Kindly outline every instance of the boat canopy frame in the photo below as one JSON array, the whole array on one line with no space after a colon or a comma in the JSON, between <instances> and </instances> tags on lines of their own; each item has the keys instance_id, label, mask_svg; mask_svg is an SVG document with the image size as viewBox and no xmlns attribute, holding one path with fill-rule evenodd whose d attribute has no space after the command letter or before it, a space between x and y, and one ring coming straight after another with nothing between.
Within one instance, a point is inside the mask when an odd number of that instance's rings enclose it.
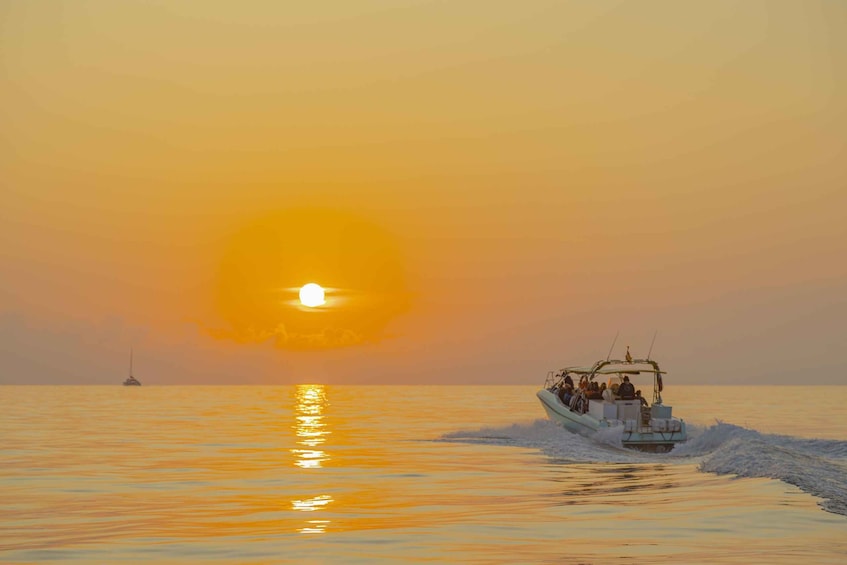
<instances>
[{"instance_id":1,"label":"boat canopy frame","mask_svg":"<svg viewBox=\"0 0 847 565\"><path fill-rule=\"evenodd\" d=\"M668 373L661 370L657 362L651 359L613 360L606 359L595 362L591 367L566 367L556 372L552 371L548 372L544 388L551 390L561 385L567 375L574 375L580 377L587 375L589 382L594 381L597 375L632 375L644 373L649 373L653 375L653 404L662 404L661 393L663 389L662 376ZM632 367L639 365L643 367Z\"/></svg>"}]
</instances>

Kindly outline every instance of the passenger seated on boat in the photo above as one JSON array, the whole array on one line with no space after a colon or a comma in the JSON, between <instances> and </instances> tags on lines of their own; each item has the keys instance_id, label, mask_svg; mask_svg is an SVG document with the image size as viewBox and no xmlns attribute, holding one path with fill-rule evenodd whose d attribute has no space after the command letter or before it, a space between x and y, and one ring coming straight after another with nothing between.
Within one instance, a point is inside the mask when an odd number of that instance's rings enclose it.
<instances>
[{"instance_id":1,"label":"passenger seated on boat","mask_svg":"<svg viewBox=\"0 0 847 565\"><path fill-rule=\"evenodd\" d=\"M564 378L564 384L569 385L572 389L574 388L574 384L573 380L569 374L567 374Z\"/></svg>"},{"instance_id":2,"label":"passenger seated on boat","mask_svg":"<svg viewBox=\"0 0 847 565\"><path fill-rule=\"evenodd\" d=\"M633 385L629 382L629 377L625 375L623 378L624 382L620 384L618 390L618 394L622 400L633 400L635 397L635 390Z\"/></svg>"},{"instance_id":3,"label":"passenger seated on boat","mask_svg":"<svg viewBox=\"0 0 847 565\"><path fill-rule=\"evenodd\" d=\"M635 398L639 400L640 400L642 406L648 406L649 402L645 399L647 398L642 397L641 392L640 390L637 390L635 394Z\"/></svg>"},{"instance_id":4,"label":"passenger seated on boat","mask_svg":"<svg viewBox=\"0 0 847 565\"><path fill-rule=\"evenodd\" d=\"M564 405L568 406L571 398L573 394L573 390L572 386L566 384L559 389L559 397Z\"/></svg>"},{"instance_id":5,"label":"passenger seated on boat","mask_svg":"<svg viewBox=\"0 0 847 565\"><path fill-rule=\"evenodd\" d=\"M592 394L590 397L592 399L606 399L606 383L601 383Z\"/></svg>"},{"instance_id":6,"label":"passenger seated on boat","mask_svg":"<svg viewBox=\"0 0 847 565\"><path fill-rule=\"evenodd\" d=\"M588 392L587 397L590 399L602 399L602 394L600 390L599 384L595 381L595 382L590 383Z\"/></svg>"},{"instance_id":7,"label":"passenger seated on boat","mask_svg":"<svg viewBox=\"0 0 847 565\"><path fill-rule=\"evenodd\" d=\"M570 403L570 407L571 411L575 411L581 413L585 413L587 409L588 402L584 392L578 389L571 399Z\"/></svg>"}]
</instances>

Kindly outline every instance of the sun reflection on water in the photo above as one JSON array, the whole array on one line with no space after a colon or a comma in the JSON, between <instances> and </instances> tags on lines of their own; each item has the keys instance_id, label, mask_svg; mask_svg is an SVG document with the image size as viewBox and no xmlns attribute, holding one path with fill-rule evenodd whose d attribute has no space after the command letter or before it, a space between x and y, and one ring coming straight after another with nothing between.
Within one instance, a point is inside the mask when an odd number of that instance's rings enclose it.
<instances>
[{"instance_id":1,"label":"sun reflection on water","mask_svg":"<svg viewBox=\"0 0 847 565\"><path fill-rule=\"evenodd\" d=\"M297 447L290 450L295 459L293 464L302 469L319 469L330 459L326 451L321 449L330 434L323 413L327 405L326 392L323 385L298 385L295 392L295 407L296 413L294 426ZM331 496L324 494L301 500L291 500L292 510L303 512L313 512L322 510L333 501ZM324 534L331 520L308 520L305 526L298 529L299 534Z\"/></svg>"},{"instance_id":2,"label":"sun reflection on water","mask_svg":"<svg viewBox=\"0 0 847 565\"><path fill-rule=\"evenodd\" d=\"M323 414L326 404L326 397L324 385L298 385L296 391L296 404L295 431L298 445L303 447L290 450L295 457L295 465L305 469L320 468L329 458L326 452L316 448L325 443L327 437L331 432L327 428Z\"/></svg>"},{"instance_id":3,"label":"sun reflection on water","mask_svg":"<svg viewBox=\"0 0 847 565\"><path fill-rule=\"evenodd\" d=\"M310 512L318 510L330 503L334 500L328 495L320 495L318 496L304 500L296 500L292 501L292 508L295 510Z\"/></svg>"},{"instance_id":4,"label":"sun reflection on water","mask_svg":"<svg viewBox=\"0 0 847 565\"><path fill-rule=\"evenodd\" d=\"M312 520L307 522L309 525L302 528L298 529L298 532L306 534L318 534L325 533L326 527L329 522L328 520Z\"/></svg>"}]
</instances>

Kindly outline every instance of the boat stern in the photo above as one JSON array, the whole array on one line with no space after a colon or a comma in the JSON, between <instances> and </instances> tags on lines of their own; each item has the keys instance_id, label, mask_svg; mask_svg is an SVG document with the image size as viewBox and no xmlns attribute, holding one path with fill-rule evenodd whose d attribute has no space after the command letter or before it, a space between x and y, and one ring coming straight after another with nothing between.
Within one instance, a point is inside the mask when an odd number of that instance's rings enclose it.
<instances>
[{"instance_id":1,"label":"boat stern","mask_svg":"<svg viewBox=\"0 0 847 565\"><path fill-rule=\"evenodd\" d=\"M668 452L677 444L687 440L687 434L685 422L677 418L670 418L666 419L651 419L647 425L641 425L637 422L632 420L624 422L622 441L624 447L653 452Z\"/></svg>"}]
</instances>

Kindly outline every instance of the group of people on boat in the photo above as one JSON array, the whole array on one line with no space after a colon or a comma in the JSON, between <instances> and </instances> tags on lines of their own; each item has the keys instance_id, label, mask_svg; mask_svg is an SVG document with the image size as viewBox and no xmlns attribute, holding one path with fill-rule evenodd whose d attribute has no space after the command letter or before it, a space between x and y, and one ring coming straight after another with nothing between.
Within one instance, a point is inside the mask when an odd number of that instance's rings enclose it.
<instances>
[{"instance_id":1,"label":"group of people on boat","mask_svg":"<svg viewBox=\"0 0 847 565\"><path fill-rule=\"evenodd\" d=\"M602 399L604 390L607 388L604 382L601 387L597 382L589 382L588 375L582 375L578 387L574 387L574 383L570 374L566 374L558 390L558 395L563 404L573 410L584 414L588 408L588 401L591 399Z\"/></svg>"},{"instance_id":2,"label":"group of people on boat","mask_svg":"<svg viewBox=\"0 0 847 565\"><path fill-rule=\"evenodd\" d=\"M607 387L606 383L599 383L589 380L588 375L581 375L578 387L574 388L574 383L570 374L566 374L559 386L557 393L562 403L573 411L581 413L587 412L589 400L602 400L613 401L617 399L624 400L640 400L642 406L648 405L647 400L641 396L641 391L635 389L628 376L623 376L623 380L620 384L614 383Z\"/></svg>"}]
</instances>

